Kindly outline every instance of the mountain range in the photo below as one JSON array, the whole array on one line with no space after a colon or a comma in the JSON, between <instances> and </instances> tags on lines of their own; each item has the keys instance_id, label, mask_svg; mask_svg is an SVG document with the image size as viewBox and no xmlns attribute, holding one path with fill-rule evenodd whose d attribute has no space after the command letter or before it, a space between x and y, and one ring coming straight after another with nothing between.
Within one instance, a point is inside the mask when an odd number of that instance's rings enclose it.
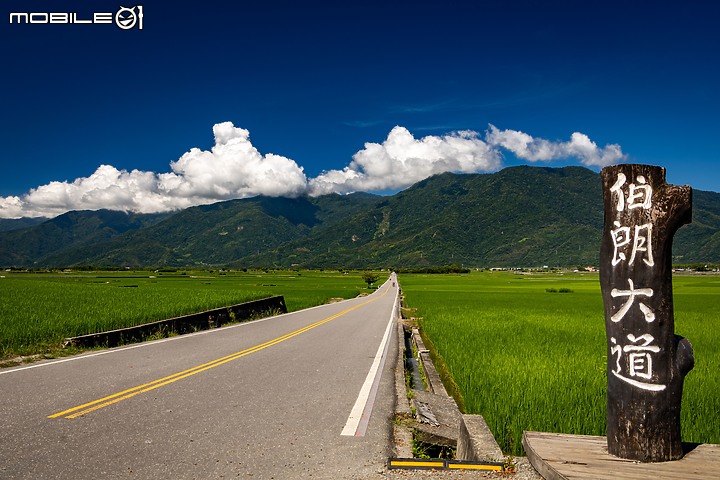
<instances>
[{"instance_id":1,"label":"mountain range","mask_svg":"<svg viewBox=\"0 0 720 480\"><path fill-rule=\"evenodd\" d=\"M33 268L85 266L271 268L414 268L453 264L469 267L597 266L603 225L601 181L599 174L582 167L549 168L521 166L510 167L493 174L439 174L389 197L362 193L293 198L258 197L226 201L165 214L139 214L105 210L69 212L52 219L0 220L0 266ZM673 263L720 263L720 193L693 190L693 223L682 227L674 238Z\"/></svg>"}]
</instances>

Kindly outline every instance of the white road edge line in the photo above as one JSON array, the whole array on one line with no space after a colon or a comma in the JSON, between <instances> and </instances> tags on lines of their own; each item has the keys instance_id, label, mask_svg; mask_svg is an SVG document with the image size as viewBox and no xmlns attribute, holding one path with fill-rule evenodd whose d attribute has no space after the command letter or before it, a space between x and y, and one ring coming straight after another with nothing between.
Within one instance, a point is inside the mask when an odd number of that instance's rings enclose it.
<instances>
[{"instance_id":1,"label":"white road edge line","mask_svg":"<svg viewBox=\"0 0 720 480\"><path fill-rule=\"evenodd\" d=\"M399 288L396 293L391 315L382 340L370 369L346 423L341 433L341 436L364 436L377 391L377 385L381 371L381 367L384 363L386 355L387 347L396 315ZM360 425L364 415L367 420Z\"/></svg>"}]
</instances>

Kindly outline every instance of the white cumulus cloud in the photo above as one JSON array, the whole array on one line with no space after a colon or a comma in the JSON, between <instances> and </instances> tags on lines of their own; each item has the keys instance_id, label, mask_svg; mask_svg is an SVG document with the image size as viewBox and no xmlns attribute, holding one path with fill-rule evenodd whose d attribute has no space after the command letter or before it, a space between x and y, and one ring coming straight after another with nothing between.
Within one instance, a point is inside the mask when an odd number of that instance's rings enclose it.
<instances>
[{"instance_id":1,"label":"white cumulus cloud","mask_svg":"<svg viewBox=\"0 0 720 480\"><path fill-rule=\"evenodd\" d=\"M119 170L109 165L101 165L94 173L87 177L78 178L72 182L63 182L55 181L31 190L19 200L27 216L55 216L70 210L94 210L103 208L117 210L135 211L144 213L149 212L167 210L173 207L157 191L157 178L152 172Z\"/></svg>"},{"instance_id":2,"label":"white cumulus cloud","mask_svg":"<svg viewBox=\"0 0 720 480\"><path fill-rule=\"evenodd\" d=\"M535 138L523 132L515 130L500 130L491 124L486 134L486 141L491 145L501 147L511 152L519 158L532 162L541 161L549 161L570 158L577 158L582 165L601 167L625 161L627 157L622 151L620 146L616 144L607 145L603 148L599 148L587 135L577 132L572 134L569 142L554 142L539 138Z\"/></svg>"},{"instance_id":3,"label":"white cumulus cloud","mask_svg":"<svg viewBox=\"0 0 720 480\"><path fill-rule=\"evenodd\" d=\"M107 209L147 213L164 212L218 201L259 195L295 197L306 192L307 180L302 168L290 159L274 154L263 155L250 143L248 131L227 122L214 125L215 144L209 152L194 148L170 164L171 172L158 174L153 172L134 170L128 172L109 165L101 165L92 175L69 182L55 181L31 190L23 196L0 197L0 218L36 217L41 216L51 217L73 210L88 210Z\"/></svg>"},{"instance_id":4,"label":"white cumulus cloud","mask_svg":"<svg viewBox=\"0 0 720 480\"><path fill-rule=\"evenodd\" d=\"M249 142L249 130L235 127L230 121L214 125L215 146L209 151L204 151L194 147L177 161L171 163L172 172L159 175L159 190L172 197L217 200L248 197L257 195L280 196L297 196L305 192L307 180L302 167L298 166L294 161L282 156L271 154L263 155Z\"/></svg>"},{"instance_id":5,"label":"white cumulus cloud","mask_svg":"<svg viewBox=\"0 0 720 480\"><path fill-rule=\"evenodd\" d=\"M261 154L250 142L248 130L236 127L230 121L213 125L215 144L209 151L193 148L170 164L170 171L163 173L135 170L120 170L110 165L100 165L91 175L68 182L55 181L33 189L21 196L0 197L0 218L51 217L73 210L109 209L145 213L164 212L217 201L261 195L294 197L305 194L316 195L362 191L375 192L403 189L432 175L447 172L475 173L496 171L503 167L503 151L509 151L519 158L531 162L575 158L583 165L599 167L624 161L626 156L618 145L613 144L600 148L584 134L575 132L567 142L550 141L515 130L500 130L491 124L483 139L477 132L468 130L455 132L446 135L415 138L405 127L395 126L382 143L368 143L352 157L352 161L343 169L326 171L315 178L307 179L302 167L289 158L273 154Z\"/></svg>"},{"instance_id":6,"label":"white cumulus cloud","mask_svg":"<svg viewBox=\"0 0 720 480\"><path fill-rule=\"evenodd\" d=\"M342 170L330 170L309 181L311 195L319 195L329 193L345 193L357 191L372 191L395 190L405 188L432 175L449 171L465 173L495 171L501 166L501 158L498 152L478 137L478 133L471 131L462 131L443 136L427 136L417 140L405 127L395 126L383 143L366 143L365 148L354 155L351 163Z\"/></svg>"}]
</instances>

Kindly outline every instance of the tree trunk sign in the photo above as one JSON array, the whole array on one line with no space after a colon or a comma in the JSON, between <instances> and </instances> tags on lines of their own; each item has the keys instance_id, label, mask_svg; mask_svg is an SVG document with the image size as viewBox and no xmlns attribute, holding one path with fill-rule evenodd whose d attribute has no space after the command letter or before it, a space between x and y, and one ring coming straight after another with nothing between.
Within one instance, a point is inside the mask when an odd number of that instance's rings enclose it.
<instances>
[{"instance_id":1,"label":"tree trunk sign","mask_svg":"<svg viewBox=\"0 0 720 480\"><path fill-rule=\"evenodd\" d=\"M605 219L600 256L600 280L604 305L607 340L607 440L609 453L618 457L645 462L657 462L680 459L683 455L680 428L680 411L684 377L693 368L694 358L690 341L674 334L671 255L673 236L679 227L691 221L692 189L687 186L676 186L665 183L665 168L647 165L623 164L604 168L601 173L603 189Z\"/></svg>"}]
</instances>

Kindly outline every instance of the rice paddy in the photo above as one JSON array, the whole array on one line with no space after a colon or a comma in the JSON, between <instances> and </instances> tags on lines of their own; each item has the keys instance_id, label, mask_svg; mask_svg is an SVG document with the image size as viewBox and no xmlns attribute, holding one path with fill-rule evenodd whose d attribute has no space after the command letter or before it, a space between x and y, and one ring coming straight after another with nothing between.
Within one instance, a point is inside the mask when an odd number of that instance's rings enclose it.
<instances>
[{"instance_id":1,"label":"rice paddy","mask_svg":"<svg viewBox=\"0 0 720 480\"><path fill-rule=\"evenodd\" d=\"M201 271L161 272L138 271L134 272L58 272L39 273L1 272L0 277L0 359L49 352L57 352L64 338L125 327L244 302L275 295L284 295L287 307L291 311L325 303L332 298L351 298L367 288L359 272L345 274L337 272L264 272L260 271L242 272Z\"/></svg>"},{"instance_id":2,"label":"rice paddy","mask_svg":"<svg viewBox=\"0 0 720 480\"><path fill-rule=\"evenodd\" d=\"M423 331L459 388L460 402L467 413L482 414L505 454L522 455L521 437L524 430L594 435L604 435L606 426L606 344L603 309L598 276L592 273L526 274L503 272L474 272L467 275L400 275L406 306L416 308ZM720 308L720 276L678 276L674 277L675 333L688 338L693 345L696 361L695 367L686 378L683 396L682 419L683 440L688 442L720 443Z\"/></svg>"}]
</instances>

